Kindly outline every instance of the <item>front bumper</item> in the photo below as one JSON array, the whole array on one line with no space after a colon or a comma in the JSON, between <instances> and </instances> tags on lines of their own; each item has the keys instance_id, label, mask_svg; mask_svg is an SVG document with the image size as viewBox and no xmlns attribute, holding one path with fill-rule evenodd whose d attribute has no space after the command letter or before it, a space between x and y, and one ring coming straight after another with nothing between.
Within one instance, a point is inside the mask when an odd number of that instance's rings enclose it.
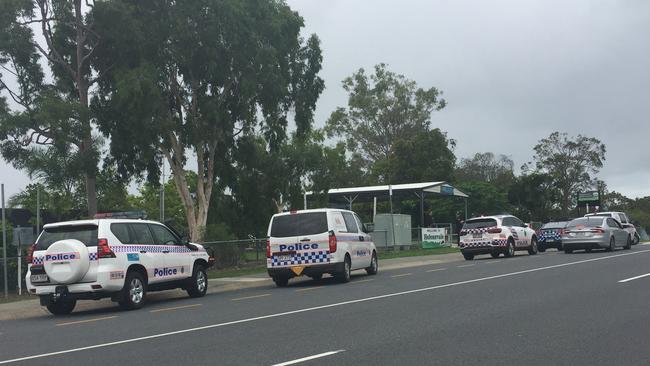
<instances>
[{"instance_id":1,"label":"front bumper","mask_svg":"<svg viewBox=\"0 0 650 366\"><path fill-rule=\"evenodd\" d=\"M343 271L343 263L326 263L328 264L310 265L304 266L304 268L300 275L304 275L309 276L325 274L325 273L334 274L339 273ZM291 278L299 276L291 269L292 267L267 267L267 270L270 277L286 277ZM297 267L299 266L292 266Z\"/></svg>"}]
</instances>

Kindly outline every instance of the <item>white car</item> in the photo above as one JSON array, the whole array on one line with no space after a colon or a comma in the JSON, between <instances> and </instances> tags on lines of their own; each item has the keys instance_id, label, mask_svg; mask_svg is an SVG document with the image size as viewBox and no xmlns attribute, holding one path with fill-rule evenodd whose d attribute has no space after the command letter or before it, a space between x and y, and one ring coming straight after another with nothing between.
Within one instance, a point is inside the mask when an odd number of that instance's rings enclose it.
<instances>
[{"instance_id":1,"label":"white car","mask_svg":"<svg viewBox=\"0 0 650 366\"><path fill-rule=\"evenodd\" d=\"M625 213L621 212L599 212L595 213L590 213L585 215L585 217L597 216L608 217L613 218L618 221L629 234L632 239L632 244L635 245L640 242L640 237L635 227L629 220Z\"/></svg>"},{"instance_id":2,"label":"white car","mask_svg":"<svg viewBox=\"0 0 650 366\"><path fill-rule=\"evenodd\" d=\"M26 277L26 282L29 293L40 297L40 303L55 315L68 314L74 309L77 300L111 298L124 308L133 309L142 307L145 303L147 292L177 288L184 288L192 298L205 295L208 285L206 271L212 261L205 249L200 245L184 241L173 231L158 222L128 219L97 219L95 220L71 221L45 225L31 251L31 259Z\"/></svg>"},{"instance_id":3,"label":"white car","mask_svg":"<svg viewBox=\"0 0 650 366\"><path fill-rule=\"evenodd\" d=\"M333 275L341 282L349 282L352 270L365 269L368 274L373 275L378 271L377 251L371 237L367 232L358 216L352 211L333 209L314 209L310 210L293 211L277 214L272 217L269 226L266 252L268 274L280 288L286 286L290 278L305 275L318 280L326 273Z\"/></svg>"},{"instance_id":4,"label":"white car","mask_svg":"<svg viewBox=\"0 0 650 366\"><path fill-rule=\"evenodd\" d=\"M523 250L527 250L529 254L533 255L538 253L537 238L535 231L530 228L519 219L513 216L507 215L498 215L473 218L466 221L461 229L459 246L463 255L466 260L473 260L475 255L486 254L491 254L492 257L497 258L502 253L507 257L513 257L516 251Z\"/></svg>"}]
</instances>

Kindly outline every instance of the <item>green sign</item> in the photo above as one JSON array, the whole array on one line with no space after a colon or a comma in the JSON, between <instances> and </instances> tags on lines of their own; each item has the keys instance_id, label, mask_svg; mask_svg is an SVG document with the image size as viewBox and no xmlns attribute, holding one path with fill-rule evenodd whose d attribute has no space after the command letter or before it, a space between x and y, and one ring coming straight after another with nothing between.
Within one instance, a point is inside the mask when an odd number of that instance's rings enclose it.
<instances>
[{"instance_id":1,"label":"green sign","mask_svg":"<svg viewBox=\"0 0 650 366\"><path fill-rule=\"evenodd\" d=\"M587 203L598 202L600 201L599 192L597 191L592 191L590 192L579 193L578 196L578 203Z\"/></svg>"},{"instance_id":2,"label":"green sign","mask_svg":"<svg viewBox=\"0 0 650 366\"><path fill-rule=\"evenodd\" d=\"M439 248L447 245L445 244L446 234L446 228L422 228L422 248L425 249Z\"/></svg>"}]
</instances>

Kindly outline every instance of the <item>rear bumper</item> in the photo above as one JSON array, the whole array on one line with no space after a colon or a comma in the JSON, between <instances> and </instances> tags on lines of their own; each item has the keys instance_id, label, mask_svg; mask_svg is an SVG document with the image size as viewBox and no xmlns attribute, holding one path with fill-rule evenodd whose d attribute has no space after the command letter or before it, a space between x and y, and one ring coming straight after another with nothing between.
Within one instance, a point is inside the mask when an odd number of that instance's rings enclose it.
<instances>
[{"instance_id":1,"label":"rear bumper","mask_svg":"<svg viewBox=\"0 0 650 366\"><path fill-rule=\"evenodd\" d=\"M311 265L305 266L301 274L307 276L318 275L327 273L332 274L338 273L343 271L343 263L329 263L327 264ZM270 277L285 277L292 278L298 276L291 269L291 267L273 267L271 268L267 268L267 271Z\"/></svg>"},{"instance_id":2,"label":"rear bumper","mask_svg":"<svg viewBox=\"0 0 650 366\"><path fill-rule=\"evenodd\" d=\"M560 240L541 240L537 242L538 248L544 249L551 248L562 249L563 247L563 242Z\"/></svg>"},{"instance_id":3,"label":"rear bumper","mask_svg":"<svg viewBox=\"0 0 650 366\"><path fill-rule=\"evenodd\" d=\"M481 254L502 253L506 253L508 248L506 239L499 239L486 242L477 243L467 242L469 243L461 242L459 245L462 253L465 253L477 255Z\"/></svg>"},{"instance_id":4,"label":"rear bumper","mask_svg":"<svg viewBox=\"0 0 650 366\"><path fill-rule=\"evenodd\" d=\"M578 239L563 239L562 244L564 249L576 250L583 249L600 249L609 247L609 241L607 238L603 238L587 239L582 238Z\"/></svg>"},{"instance_id":5,"label":"rear bumper","mask_svg":"<svg viewBox=\"0 0 650 366\"><path fill-rule=\"evenodd\" d=\"M114 296L116 294L114 293L102 291L90 292L68 292L66 288L68 286L57 286L60 288L58 292L43 294L39 295L41 305L46 306L53 302L59 299L74 300L98 300Z\"/></svg>"}]
</instances>

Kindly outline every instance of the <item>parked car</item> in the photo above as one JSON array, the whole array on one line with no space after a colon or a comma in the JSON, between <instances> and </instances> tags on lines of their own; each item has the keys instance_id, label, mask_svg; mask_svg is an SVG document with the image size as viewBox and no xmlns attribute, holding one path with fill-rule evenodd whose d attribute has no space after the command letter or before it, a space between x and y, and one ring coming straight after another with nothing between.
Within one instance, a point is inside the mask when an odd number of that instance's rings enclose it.
<instances>
[{"instance_id":1,"label":"parked car","mask_svg":"<svg viewBox=\"0 0 650 366\"><path fill-rule=\"evenodd\" d=\"M541 252L545 252L549 248L554 248L559 251L563 251L562 242L562 236L567 225L569 221L558 221L554 222L550 222L545 224L539 229L538 234L538 250Z\"/></svg>"},{"instance_id":2,"label":"parked car","mask_svg":"<svg viewBox=\"0 0 650 366\"><path fill-rule=\"evenodd\" d=\"M54 315L68 314L72 312L78 300L96 300L109 297L127 309L135 309L144 306L148 292L178 288L185 289L191 297L200 297L206 294L208 283L206 270L212 262L202 245L189 243L164 225L153 221L126 219L96 219L90 220L61 222L46 225L31 250L26 278L27 288L30 294L39 296L41 305L45 306Z\"/></svg>"},{"instance_id":3,"label":"parked car","mask_svg":"<svg viewBox=\"0 0 650 366\"><path fill-rule=\"evenodd\" d=\"M571 253L575 250L583 249L589 253L594 249L604 249L607 251L614 251L616 247L622 247L625 249L630 249L632 244L632 240L631 236L618 221L611 217L597 216L592 216L588 217L578 218L569 222L562 237L562 243L565 253Z\"/></svg>"},{"instance_id":4,"label":"parked car","mask_svg":"<svg viewBox=\"0 0 650 366\"><path fill-rule=\"evenodd\" d=\"M336 209L314 209L280 213L272 216L268 229L268 238L266 252L268 273L278 287L286 286L290 278L306 275L316 280L321 278L325 272L332 275L341 282L349 282L352 270L364 269L370 275L376 274L378 270L377 250L368 232L357 215L352 211Z\"/></svg>"},{"instance_id":5,"label":"parked car","mask_svg":"<svg viewBox=\"0 0 650 366\"><path fill-rule=\"evenodd\" d=\"M527 250L530 255L537 254L538 250L536 233L519 219L513 216L505 215L472 218L466 221L460 232L460 239L459 246L463 255L466 260L470 260L474 259L475 255L489 254L496 259L501 253L506 257L512 257L519 250Z\"/></svg>"},{"instance_id":6,"label":"parked car","mask_svg":"<svg viewBox=\"0 0 650 366\"><path fill-rule=\"evenodd\" d=\"M626 214L622 212L598 212L594 213L586 214L585 217L596 216L611 217L617 220L630 235L632 238L632 245L637 245L640 241L640 236L637 231L635 226L630 222Z\"/></svg>"}]
</instances>

